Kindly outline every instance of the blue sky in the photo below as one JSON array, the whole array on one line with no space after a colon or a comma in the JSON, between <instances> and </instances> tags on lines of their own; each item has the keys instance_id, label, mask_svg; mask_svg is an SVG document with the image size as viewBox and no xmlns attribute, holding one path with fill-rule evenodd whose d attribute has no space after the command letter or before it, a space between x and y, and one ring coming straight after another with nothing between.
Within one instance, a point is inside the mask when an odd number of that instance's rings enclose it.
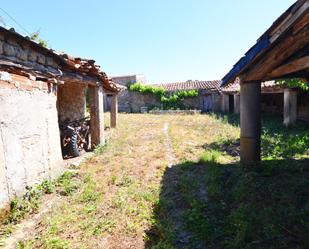
<instances>
[{"instance_id":1,"label":"blue sky","mask_svg":"<svg viewBox=\"0 0 309 249\"><path fill-rule=\"evenodd\" d=\"M29 33L40 29L42 38L48 41L49 47L77 56L95 59L109 76L132 74L145 74L150 83L159 83L192 80L210 80L221 79L237 61L255 42L280 14L284 12L295 0L225 0L218 1L210 0L69 0L55 0L51 1L33 0L21 1L12 0L1 2L0 6L17 20ZM10 18L0 11L8 27L14 26L18 32L25 34Z\"/></svg>"}]
</instances>

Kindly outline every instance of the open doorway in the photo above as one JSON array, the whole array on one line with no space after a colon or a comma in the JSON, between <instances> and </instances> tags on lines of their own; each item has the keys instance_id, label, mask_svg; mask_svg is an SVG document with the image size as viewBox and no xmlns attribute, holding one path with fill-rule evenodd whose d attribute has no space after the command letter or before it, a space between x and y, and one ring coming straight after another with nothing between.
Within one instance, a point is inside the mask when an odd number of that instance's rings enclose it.
<instances>
[{"instance_id":1,"label":"open doorway","mask_svg":"<svg viewBox=\"0 0 309 249\"><path fill-rule=\"evenodd\" d=\"M229 95L229 113L234 113L234 95Z\"/></svg>"}]
</instances>

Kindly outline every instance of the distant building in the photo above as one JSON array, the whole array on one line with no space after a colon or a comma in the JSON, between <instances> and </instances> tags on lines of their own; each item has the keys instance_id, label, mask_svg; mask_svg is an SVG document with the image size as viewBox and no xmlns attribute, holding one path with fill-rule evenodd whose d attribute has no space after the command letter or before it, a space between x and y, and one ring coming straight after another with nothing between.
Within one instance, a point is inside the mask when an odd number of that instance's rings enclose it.
<instances>
[{"instance_id":1,"label":"distant building","mask_svg":"<svg viewBox=\"0 0 309 249\"><path fill-rule=\"evenodd\" d=\"M147 81L145 75L141 74L137 74L133 75L117 76L111 77L111 79L112 81L118 84L126 86L129 84L127 83L134 83L138 82L143 84L147 84Z\"/></svg>"},{"instance_id":2,"label":"distant building","mask_svg":"<svg viewBox=\"0 0 309 249\"><path fill-rule=\"evenodd\" d=\"M221 111L220 87L221 81L214 81L191 81L181 82L162 84L153 84L153 86L162 87L168 92L170 93L182 90L198 90L198 96L196 97L188 98L183 101L184 109L193 109L205 111ZM132 92L125 90L118 94L118 103L120 112L140 112L142 107L148 107L148 109L155 108L153 107L161 108L161 103L157 96L155 96L152 94L142 94L138 92ZM120 84L127 82L135 83L139 82L143 83L144 76L142 77L137 77L137 75L131 76L112 77L113 82ZM109 103L106 103L107 109L109 109Z\"/></svg>"},{"instance_id":3,"label":"distant building","mask_svg":"<svg viewBox=\"0 0 309 249\"><path fill-rule=\"evenodd\" d=\"M141 74L135 74L131 75L115 76L111 77L112 82L122 86L127 87L129 83L136 83L138 82L143 84L147 84L147 81L145 75ZM130 106L127 100L129 98L129 94L128 90L125 89L118 94L118 110L122 112L129 112L131 111ZM111 102L112 96L108 94L106 94L104 100L104 110L106 111L110 111L111 109Z\"/></svg>"}]
</instances>

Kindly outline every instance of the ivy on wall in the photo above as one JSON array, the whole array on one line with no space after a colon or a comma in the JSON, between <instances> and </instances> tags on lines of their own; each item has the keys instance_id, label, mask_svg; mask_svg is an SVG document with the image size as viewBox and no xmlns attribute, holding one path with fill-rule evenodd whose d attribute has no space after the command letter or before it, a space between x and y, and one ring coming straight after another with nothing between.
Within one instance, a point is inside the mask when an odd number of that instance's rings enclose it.
<instances>
[{"instance_id":1,"label":"ivy on wall","mask_svg":"<svg viewBox=\"0 0 309 249\"><path fill-rule=\"evenodd\" d=\"M142 93L143 94L152 94L158 97L158 98L163 105L163 108L166 109L177 108L182 107L182 101L186 98L190 98L198 96L198 91L196 90L182 90L171 93L167 92L163 87L158 87L146 85L144 85L140 83L136 83L132 84L128 84L128 90L133 92L133 91Z\"/></svg>"},{"instance_id":2,"label":"ivy on wall","mask_svg":"<svg viewBox=\"0 0 309 249\"><path fill-rule=\"evenodd\" d=\"M284 86L285 85L291 88L297 87L304 91L309 91L309 84L306 80L298 78L293 78L291 79L282 79L276 80L276 84Z\"/></svg>"}]
</instances>

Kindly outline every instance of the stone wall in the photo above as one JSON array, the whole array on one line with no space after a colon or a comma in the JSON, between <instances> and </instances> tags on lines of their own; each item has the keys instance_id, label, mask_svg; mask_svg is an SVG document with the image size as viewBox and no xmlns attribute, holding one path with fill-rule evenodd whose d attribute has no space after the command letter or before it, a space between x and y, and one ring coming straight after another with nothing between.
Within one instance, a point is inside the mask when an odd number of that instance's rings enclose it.
<instances>
[{"instance_id":1,"label":"stone wall","mask_svg":"<svg viewBox=\"0 0 309 249\"><path fill-rule=\"evenodd\" d=\"M307 93L298 93L297 100L297 118L300 120L309 121L309 94Z\"/></svg>"},{"instance_id":2,"label":"stone wall","mask_svg":"<svg viewBox=\"0 0 309 249\"><path fill-rule=\"evenodd\" d=\"M45 179L53 179L61 173L63 168L63 163L61 151L56 104L56 96L46 90L34 89L31 92L24 89L16 89L15 84L4 81L0 81L0 181L0 209L12 198L23 194L26 186L30 186L40 182ZM31 82L34 86L34 82Z\"/></svg>"},{"instance_id":3,"label":"stone wall","mask_svg":"<svg viewBox=\"0 0 309 249\"><path fill-rule=\"evenodd\" d=\"M118 108L119 112L141 112L141 107L145 107L152 108L156 107L158 108L162 108L162 105L158 98L152 94L144 94L137 92L131 92L127 90L118 93ZM183 100L184 109L190 109L203 110L203 95L200 94L199 96L191 98L187 98ZM212 97L214 111L221 111L222 107L222 96L214 93Z\"/></svg>"},{"instance_id":4,"label":"stone wall","mask_svg":"<svg viewBox=\"0 0 309 249\"><path fill-rule=\"evenodd\" d=\"M161 104L158 98L152 94L144 94L137 92L131 92L127 90L123 90L125 91L121 91L118 95L118 111L121 112L131 112L138 113L141 111L141 107L147 107L151 108L156 107L160 108Z\"/></svg>"},{"instance_id":5,"label":"stone wall","mask_svg":"<svg viewBox=\"0 0 309 249\"><path fill-rule=\"evenodd\" d=\"M111 77L111 80L116 83L122 85L127 86L130 81L130 83L134 83L138 82L143 84L147 84L146 77L144 75L140 74L136 75L120 76Z\"/></svg>"},{"instance_id":6,"label":"stone wall","mask_svg":"<svg viewBox=\"0 0 309 249\"><path fill-rule=\"evenodd\" d=\"M284 101L283 94L284 93L276 93L268 94L270 93L265 93L261 95L261 108L262 112L270 113L283 114Z\"/></svg>"},{"instance_id":7,"label":"stone wall","mask_svg":"<svg viewBox=\"0 0 309 249\"><path fill-rule=\"evenodd\" d=\"M84 118L86 109L86 100L85 96L87 88L86 86L81 84L75 83L66 82L65 84L58 86L57 109L58 109L59 121L62 122L68 119L71 121L80 119Z\"/></svg>"},{"instance_id":8,"label":"stone wall","mask_svg":"<svg viewBox=\"0 0 309 249\"><path fill-rule=\"evenodd\" d=\"M60 74L57 70L58 66L57 60L50 54L46 53L46 51L38 51L38 48L31 46L29 42L18 39L10 34L8 33L4 33L0 32L0 58L9 60L13 62L17 62L28 66L32 66L33 69L39 69L43 71L48 71L56 74Z\"/></svg>"},{"instance_id":9,"label":"stone wall","mask_svg":"<svg viewBox=\"0 0 309 249\"><path fill-rule=\"evenodd\" d=\"M203 96L200 96L199 94L199 96L191 98L186 98L184 99L183 104L185 107L185 109L189 109L202 110L203 108Z\"/></svg>"}]
</instances>

